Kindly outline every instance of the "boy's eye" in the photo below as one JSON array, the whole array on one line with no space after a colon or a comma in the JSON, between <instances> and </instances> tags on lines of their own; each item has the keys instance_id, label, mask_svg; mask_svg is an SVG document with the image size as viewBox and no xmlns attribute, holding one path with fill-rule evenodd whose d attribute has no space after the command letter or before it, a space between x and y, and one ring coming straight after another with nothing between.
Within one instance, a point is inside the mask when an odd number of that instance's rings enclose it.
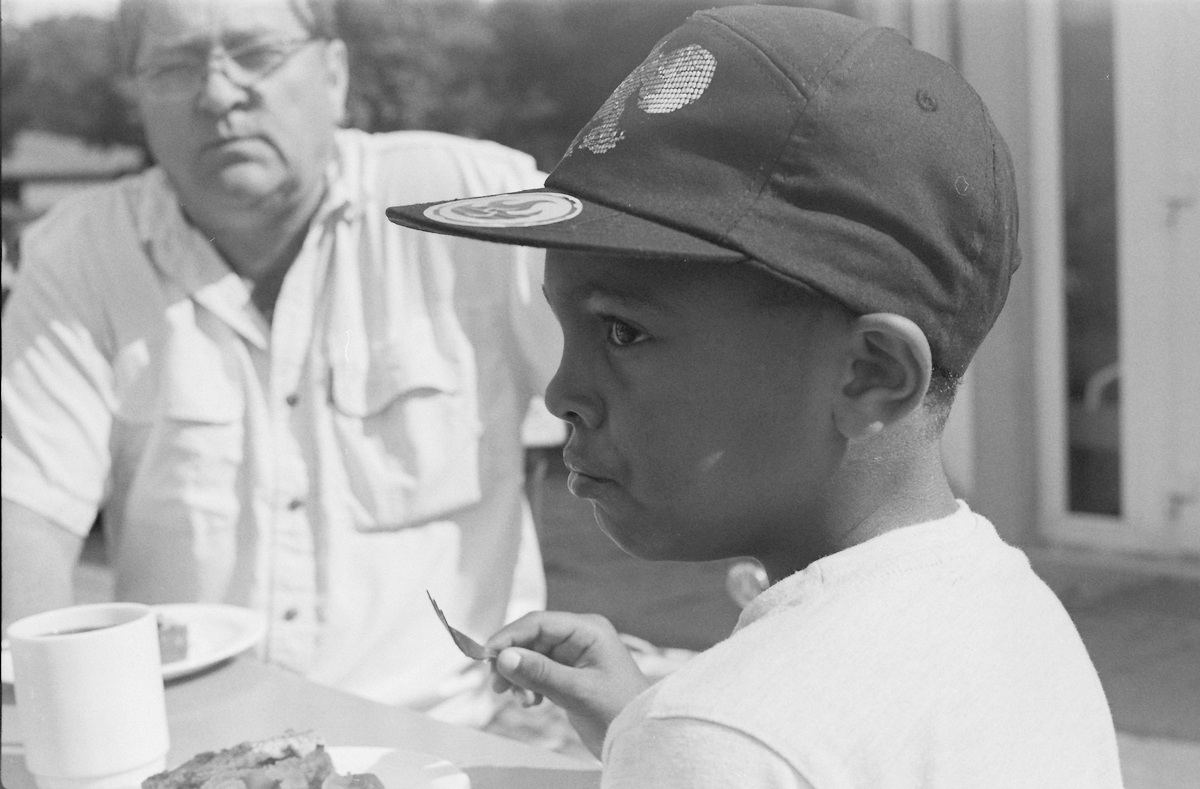
<instances>
[{"instance_id":1,"label":"boy's eye","mask_svg":"<svg viewBox=\"0 0 1200 789\"><path fill-rule=\"evenodd\" d=\"M632 345L645 339L645 335L641 331L626 323L617 319L608 319L608 339L613 345L620 346L627 346Z\"/></svg>"}]
</instances>

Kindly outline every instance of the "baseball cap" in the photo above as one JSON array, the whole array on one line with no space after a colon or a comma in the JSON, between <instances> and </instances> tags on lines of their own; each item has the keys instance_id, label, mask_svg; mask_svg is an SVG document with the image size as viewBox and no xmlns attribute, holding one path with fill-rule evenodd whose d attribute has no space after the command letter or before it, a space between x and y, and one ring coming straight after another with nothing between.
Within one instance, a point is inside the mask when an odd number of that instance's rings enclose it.
<instances>
[{"instance_id":1,"label":"baseball cap","mask_svg":"<svg viewBox=\"0 0 1200 789\"><path fill-rule=\"evenodd\" d=\"M899 33L832 12L769 6L741 6L698 12L657 44L645 61L627 77L578 134L542 189L388 208L390 221L409 227L502 243L658 258L747 263L814 290L858 313L892 312L912 319L927 335L936 365L960 375L1000 312L1019 261L1015 180L1010 154L979 96L950 65L917 49Z\"/></svg>"}]
</instances>

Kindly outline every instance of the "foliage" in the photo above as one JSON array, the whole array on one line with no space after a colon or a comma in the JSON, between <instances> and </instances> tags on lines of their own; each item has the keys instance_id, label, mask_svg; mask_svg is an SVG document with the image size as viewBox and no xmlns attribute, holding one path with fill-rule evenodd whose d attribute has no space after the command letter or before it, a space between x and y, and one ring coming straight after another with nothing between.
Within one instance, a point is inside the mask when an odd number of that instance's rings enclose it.
<instances>
[{"instance_id":1,"label":"foliage","mask_svg":"<svg viewBox=\"0 0 1200 789\"><path fill-rule=\"evenodd\" d=\"M371 131L422 128L479 136L479 130L491 127L490 118L494 113L484 82L477 77L487 71L489 61L494 58L494 38L488 28L483 7L471 0L458 0L398 2L394 0L343 0L339 5L339 26L351 52L352 76L350 115L352 125Z\"/></svg>"},{"instance_id":2,"label":"foliage","mask_svg":"<svg viewBox=\"0 0 1200 789\"><path fill-rule=\"evenodd\" d=\"M141 144L142 136L119 82L110 21L83 15L45 19L18 30L3 26L3 147L7 151L17 131L27 127L62 133L82 138L98 145Z\"/></svg>"},{"instance_id":3,"label":"foliage","mask_svg":"<svg viewBox=\"0 0 1200 789\"><path fill-rule=\"evenodd\" d=\"M497 64L495 92L509 110L492 135L495 140L532 152L545 167L553 164L581 128L623 78L639 64L656 42L698 8L716 5L692 0L659 0L655 3L632 0L600 0L548 3L537 0L502 0L493 6L491 23L498 37L506 42L502 62Z\"/></svg>"},{"instance_id":4,"label":"foliage","mask_svg":"<svg viewBox=\"0 0 1200 789\"><path fill-rule=\"evenodd\" d=\"M28 79L28 59L24 40L15 34L7 27L1 27L0 32L0 148L5 154L9 151L16 132L28 125L30 112L25 92Z\"/></svg>"}]
</instances>

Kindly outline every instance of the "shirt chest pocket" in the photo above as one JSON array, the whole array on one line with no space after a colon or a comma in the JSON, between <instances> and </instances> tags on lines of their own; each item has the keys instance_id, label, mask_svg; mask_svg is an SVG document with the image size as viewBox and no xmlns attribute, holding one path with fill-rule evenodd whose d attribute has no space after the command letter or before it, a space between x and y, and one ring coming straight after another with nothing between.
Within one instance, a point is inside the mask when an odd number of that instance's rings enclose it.
<instances>
[{"instance_id":1,"label":"shirt chest pocket","mask_svg":"<svg viewBox=\"0 0 1200 789\"><path fill-rule=\"evenodd\" d=\"M479 444L482 427L479 419L473 359L449 360L432 348L400 348L389 346L373 349L368 365L356 364L335 355L330 364L330 396L334 426L357 528L361 531L390 531L435 520L480 501Z\"/></svg>"}]
</instances>

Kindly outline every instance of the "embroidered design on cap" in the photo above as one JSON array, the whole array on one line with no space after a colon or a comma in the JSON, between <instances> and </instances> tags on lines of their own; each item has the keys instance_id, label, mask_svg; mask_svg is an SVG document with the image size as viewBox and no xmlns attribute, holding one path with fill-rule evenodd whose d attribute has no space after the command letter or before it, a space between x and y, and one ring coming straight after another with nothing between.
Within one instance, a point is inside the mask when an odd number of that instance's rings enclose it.
<instances>
[{"instance_id":1,"label":"embroidered design on cap","mask_svg":"<svg viewBox=\"0 0 1200 789\"><path fill-rule=\"evenodd\" d=\"M711 83L716 67L716 58L712 53L698 45L690 45L663 55L657 46L642 64L627 77L604 103L589 123L590 129L573 142L566 155L570 156L578 146L597 154L611 150L625 135L619 126L628 98L637 90L638 95L637 107L648 114L661 114L673 112L699 99Z\"/></svg>"},{"instance_id":2,"label":"embroidered design on cap","mask_svg":"<svg viewBox=\"0 0 1200 789\"><path fill-rule=\"evenodd\" d=\"M456 200L428 207L423 213L427 218L450 225L481 227L527 227L551 224L564 221L578 215L582 210L582 204L575 197L555 192L539 192L516 195L488 196Z\"/></svg>"}]
</instances>

